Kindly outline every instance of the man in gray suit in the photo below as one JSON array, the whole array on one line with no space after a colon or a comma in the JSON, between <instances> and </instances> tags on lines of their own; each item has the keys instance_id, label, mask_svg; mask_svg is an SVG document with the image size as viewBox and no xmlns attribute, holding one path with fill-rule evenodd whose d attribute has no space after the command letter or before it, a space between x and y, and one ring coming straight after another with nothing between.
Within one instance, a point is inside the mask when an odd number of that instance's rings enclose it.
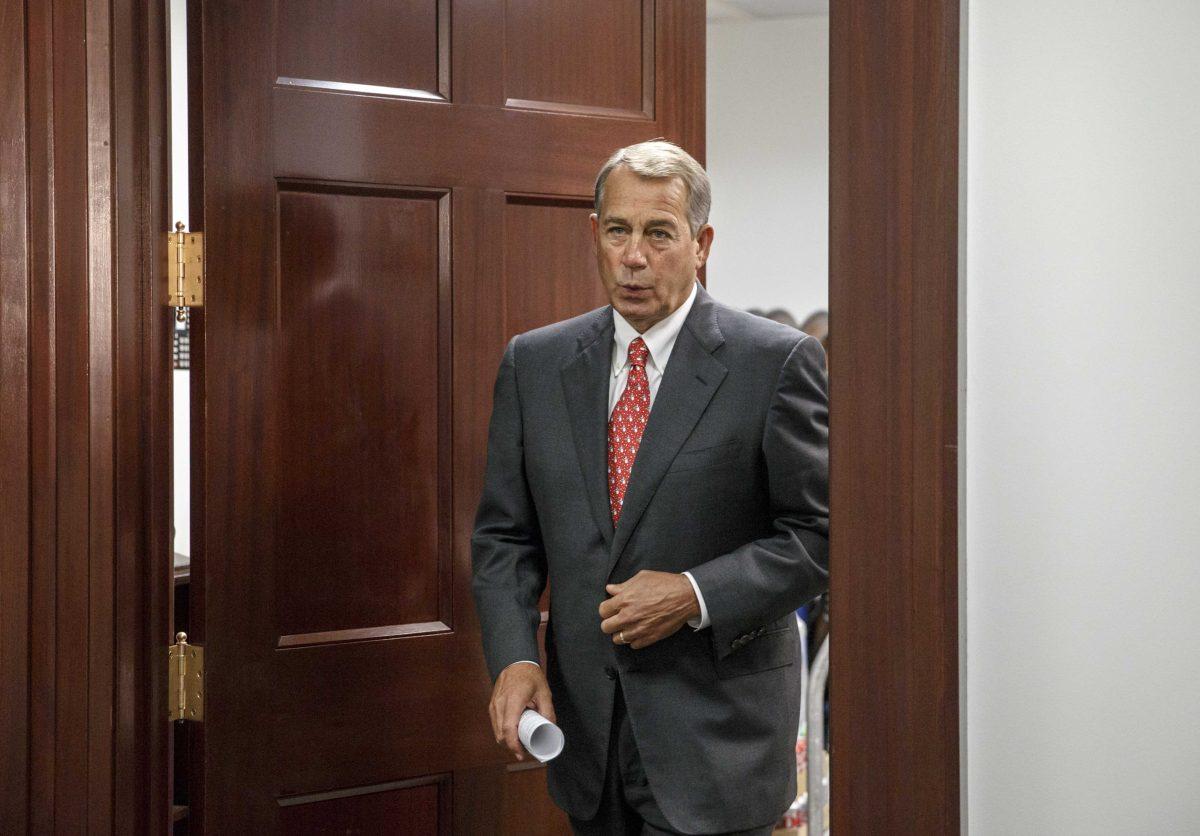
<instances>
[{"instance_id":1,"label":"man in gray suit","mask_svg":"<svg viewBox=\"0 0 1200 836\"><path fill-rule=\"evenodd\" d=\"M592 227L599 271L612 305L513 338L503 355L495 388L485 481L473 539L474 589L487 663L495 684L489 709L497 741L524 760L516 722L527 706L556 721L565 733L565 749L548 767L549 790L578 833L767 833L796 795L794 748L800 697L796 608L826 589L828 544L826 380L820 343L800 331L720 305L695 280L712 246L708 176L695 160L670 142L653 141L620 149L598 174ZM538 600L548 580L551 590L545 672L538 663Z\"/></svg>"}]
</instances>

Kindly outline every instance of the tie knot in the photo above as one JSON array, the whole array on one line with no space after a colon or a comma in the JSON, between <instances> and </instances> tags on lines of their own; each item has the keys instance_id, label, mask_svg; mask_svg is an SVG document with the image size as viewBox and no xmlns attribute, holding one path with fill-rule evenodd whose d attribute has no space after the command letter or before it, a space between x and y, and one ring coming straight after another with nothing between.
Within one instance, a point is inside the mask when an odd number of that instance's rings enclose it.
<instances>
[{"instance_id":1,"label":"tie knot","mask_svg":"<svg viewBox=\"0 0 1200 836\"><path fill-rule=\"evenodd\" d=\"M644 367L650 351L641 337L636 337L630 344L628 350L628 360L631 366L640 366Z\"/></svg>"}]
</instances>

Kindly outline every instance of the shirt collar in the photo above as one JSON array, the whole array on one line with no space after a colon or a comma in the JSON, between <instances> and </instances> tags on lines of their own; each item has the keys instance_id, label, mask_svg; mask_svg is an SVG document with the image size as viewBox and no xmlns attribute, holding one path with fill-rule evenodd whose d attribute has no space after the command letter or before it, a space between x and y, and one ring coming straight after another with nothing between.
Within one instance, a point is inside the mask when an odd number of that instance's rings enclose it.
<instances>
[{"instance_id":1,"label":"shirt collar","mask_svg":"<svg viewBox=\"0 0 1200 836\"><path fill-rule=\"evenodd\" d=\"M648 365L653 365L660 374L665 368L679 333L697 296L697 283L693 282L690 295L677 309L641 334L622 316L613 307L614 331L614 348L612 369L613 377L618 376L628 364L628 346L636 337L641 336L649 351Z\"/></svg>"}]
</instances>

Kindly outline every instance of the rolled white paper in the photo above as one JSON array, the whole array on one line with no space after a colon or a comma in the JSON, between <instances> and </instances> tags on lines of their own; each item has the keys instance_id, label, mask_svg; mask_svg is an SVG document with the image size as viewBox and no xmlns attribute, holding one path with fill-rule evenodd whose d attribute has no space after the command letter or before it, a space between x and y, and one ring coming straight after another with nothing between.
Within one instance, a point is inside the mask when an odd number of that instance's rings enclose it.
<instances>
[{"instance_id":1,"label":"rolled white paper","mask_svg":"<svg viewBox=\"0 0 1200 836\"><path fill-rule=\"evenodd\" d=\"M525 709L520 718L518 726L518 737L527 751L541 762L547 762L560 754L564 746L564 736L560 728L539 713L531 709Z\"/></svg>"}]
</instances>

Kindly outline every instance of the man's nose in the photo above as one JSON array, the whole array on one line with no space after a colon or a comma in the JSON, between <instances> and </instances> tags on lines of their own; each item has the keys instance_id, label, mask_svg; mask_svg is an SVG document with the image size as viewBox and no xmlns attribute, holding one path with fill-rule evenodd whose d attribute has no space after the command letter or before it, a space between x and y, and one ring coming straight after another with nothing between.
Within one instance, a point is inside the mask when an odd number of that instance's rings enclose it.
<instances>
[{"instance_id":1,"label":"man's nose","mask_svg":"<svg viewBox=\"0 0 1200 836\"><path fill-rule=\"evenodd\" d=\"M641 251L641 239L635 237L630 240L622 254L622 265L631 269L635 269L644 268L647 264L646 258Z\"/></svg>"}]
</instances>

